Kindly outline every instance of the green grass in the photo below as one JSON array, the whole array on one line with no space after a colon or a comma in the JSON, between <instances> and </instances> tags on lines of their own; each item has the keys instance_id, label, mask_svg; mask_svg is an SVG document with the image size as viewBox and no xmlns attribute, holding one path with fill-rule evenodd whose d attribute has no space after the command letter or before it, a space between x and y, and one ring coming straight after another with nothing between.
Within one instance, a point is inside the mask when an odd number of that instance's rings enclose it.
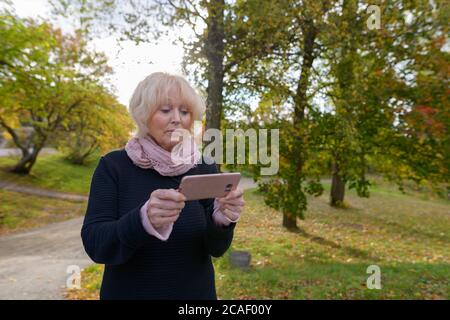
<instances>
[{"instance_id":1,"label":"green grass","mask_svg":"<svg viewBox=\"0 0 450 320\"><path fill-rule=\"evenodd\" d=\"M309 197L309 208L306 214L306 220L299 222L301 232L289 232L281 227L282 216L280 212L266 207L260 194L253 189L245 192L247 206L236 229L232 247L222 258L214 259L218 297L222 299L450 299L450 205L448 201L426 200L408 195L392 193L389 188L378 187L369 199L357 198L354 191L348 191L346 198L349 209L336 209L328 206L328 193L316 198ZM68 298L76 299L97 298L103 266L94 265L83 272L82 290L68 293ZM231 266L229 260L230 250L247 250L252 254L251 268L245 272ZM371 290L366 287L368 275L366 271L369 265L378 265L381 270L381 290Z\"/></svg>"},{"instance_id":2,"label":"green grass","mask_svg":"<svg viewBox=\"0 0 450 320\"><path fill-rule=\"evenodd\" d=\"M18 161L18 157L0 157L0 180L12 182L22 185L32 186L52 190L63 192L79 194L88 194L92 175L98 162L98 156L86 166L75 165L65 160L61 154L39 156L29 175L16 175L7 171Z\"/></svg>"},{"instance_id":3,"label":"green grass","mask_svg":"<svg viewBox=\"0 0 450 320\"><path fill-rule=\"evenodd\" d=\"M29 195L0 189L0 235L24 230L42 226L47 224L61 221L84 215L86 208L86 203L80 203ZM18 161L18 157L0 157L0 181L35 187L62 192L78 194L88 194L92 175L97 164L98 160L91 161L88 166L82 166L74 165L64 159L62 155L58 154L39 156L37 161L29 175L18 175L7 171Z\"/></svg>"},{"instance_id":4,"label":"green grass","mask_svg":"<svg viewBox=\"0 0 450 320\"><path fill-rule=\"evenodd\" d=\"M79 203L55 199L44 198L0 189L0 235L4 235L12 232L16 232L41 226L48 224L65 220L84 215L86 208L86 203Z\"/></svg>"},{"instance_id":5,"label":"green grass","mask_svg":"<svg viewBox=\"0 0 450 320\"><path fill-rule=\"evenodd\" d=\"M405 181L404 190L403 192L399 190L398 186L393 183L388 181L380 175L372 174L367 174L366 177L371 183L369 190L370 193L380 193L395 196L401 197L408 196L413 197L425 200L432 200L441 201L441 203L448 203L449 199L445 199L445 196L439 195L434 191L432 190L431 186L425 184L423 185L417 185L411 181ZM322 183L325 189L328 193L331 188L331 179L328 177L323 177L324 181ZM440 191L444 193L445 188L443 184Z\"/></svg>"}]
</instances>

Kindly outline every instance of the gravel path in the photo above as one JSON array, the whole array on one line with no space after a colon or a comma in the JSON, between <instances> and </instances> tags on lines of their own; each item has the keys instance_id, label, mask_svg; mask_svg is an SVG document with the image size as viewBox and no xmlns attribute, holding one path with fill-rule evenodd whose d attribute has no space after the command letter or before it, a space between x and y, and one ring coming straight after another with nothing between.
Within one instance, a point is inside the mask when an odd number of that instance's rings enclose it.
<instances>
[{"instance_id":1,"label":"gravel path","mask_svg":"<svg viewBox=\"0 0 450 320\"><path fill-rule=\"evenodd\" d=\"M80 233L83 217L49 225L44 227L21 233L0 237L0 299L64 299L63 295L68 277L67 268L72 265L76 265L81 269L92 263L83 248Z\"/></svg>"},{"instance_id":2,"label":"gravel path","mask_svg":"<svg viewBox=\"0 0 450 320\"><path fill-rule=\"evenodd\" d=\"M0 148L0 157L19 156L21 156L21 150L17 148ZM58 153L56 152L58 151L53 148L44 148L40 151L39 155L46 155L53 154Z\"/></svg>"},{"instance_id":3,"label":"gravel path","mask_svg":"<svg viewBox=\"0 0 450 320\"><path fill-rule=\"evenodd\" d=\"M71 194L49 190L28 186L18 185L10 182L0 181L0 188L8 190L32 195L45 197L58 199L72 201L83 202L88 200L88 196L81 195Z\"/></svg>"}]
</instances>

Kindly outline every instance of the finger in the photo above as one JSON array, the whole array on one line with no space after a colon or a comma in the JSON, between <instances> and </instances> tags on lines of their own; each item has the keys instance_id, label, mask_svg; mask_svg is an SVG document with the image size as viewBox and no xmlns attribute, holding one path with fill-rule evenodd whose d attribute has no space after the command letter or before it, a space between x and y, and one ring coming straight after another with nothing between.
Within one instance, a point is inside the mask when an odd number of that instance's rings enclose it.
<instances>
[{"instance_id":1,"label":"finger","mask_svg":"<svg viewBox=\"0 0 450 320\"><path fill-rule=\"evenodd\" d=\"M235 189L237 190L231 190L233 191L229 192L225 198L229 200L238 198L242 196L243 194L243 190L240 188Z\"/></svg>"},{"instance_id":2,"label":"finger","mask_svg":"<svg viewBox=\"0 0 450 320\"><path fill-rule=\"evenodd\" d=\"M164 211L160 213L160 217L171 217L179 215L181 211L181 209L176 209L174 210L162 210Z\"/></svg>"},{"instance_id":3,"label":"finger","mask_svg":"<svg viewBox=\"0 0 450 320\"><path fill-rule=\"evenodd\" d=\"M233 199L227 199L223 198L225 199L219 200L219 203L224 205L227 204L237 206L243 206L245 205L245 201L241 198Z\"/></svg>"},{"instance_id":4,"label":"finger","mask_svg":"<svg viewBox=\"0 0 450 320\"><path fill-rule=\"evenodd\" d=\"M162 218L158 217L151 217L149 220L153 227L157 229L163 226L166 223L163 223L164 220Z\"/></svg>"},{"instance_id":5,"label":"finger","mask_svg":"<svg viewBox=\"0 0 450 320\"><path fill-rule=\"evenodd\" d=\"M175 222L178 218L180 216L176 215L178 216L168 217L156 217L151 220L153 226L158 227L156 226L161 226L169 224Z\"/></svg>"},{"instance_id":6,"label":"finger","mask_svg":"<svg viewBox=\"0 0 450 320\"><path fill-rule=\"evenodd\" d=\"M186 197L181 193L173 189L158 189L157 196L159 199L164 200L170 200L178 202L182 202L186 200Z\"/></svg>"},{"instance_id":7,"label":"finger","mask_svg":"<svg viewBox=\"0 0 450 320\"><path fill-rule=\"evenodd\" d=\"M240 214L235 212L230 211L232 210L226 209L222 212L230 219L233 220L237 220L239 218Z\"/></svg>"},{"instance_id":8,"label":"finger","mask_svg":"<svg viewBox=\"0 0 450 320\"><path fill-rule=\"evenodd\" d=\"M155 199L155 200L150 202L150 206L153 208L156 208L169 210L176 209L183 209L185 205L185 202L177 202L169 200L165 200Z\"/></svg>"},{"instance_id":9,"label":"finger","mask_svg":"<svg viewBox=\"0 0 450 320\"><path fill-rule=\"evenodd\" d=\"M173 189L160 189L153 191L150 197L150 198L154 199L158 201L167 201L184 202L185 196L181 193Z\"/></svg>"},{"instance_id":10,"label":"finger","mask_svg":"<svg viewBox=\"0 0 450 320\"><path fill-rule=\"evenodd\" d=\"M166 224L172 223L176 221L179 217L179 215L174 215L176 216L166 217L161 218L161 221Z\"/></svg>"},{"instance_id":11,"label":"finger","mask_svg":"<svg viewBox=\"0 0 450 320\"><path fill-rule=\"evenodd\" d=\"M173 209L169 210L165 209L155 208L151 211L151 215L153 216L160 217L168 217L180 214L181 210L182 209Z\"/></svg>"},{"instance_id":12,"label":"finger","mask_svg":"<svg viewBox=\"0 0 450 320\"><path fill-rule=\"evenodd\" d=\"M241 213L242 209L240 206L235 206L226 204L226 205L223 206L223 210L227 209L231 211L232 212L234 212Z\"/></svg>"}]
</instances>

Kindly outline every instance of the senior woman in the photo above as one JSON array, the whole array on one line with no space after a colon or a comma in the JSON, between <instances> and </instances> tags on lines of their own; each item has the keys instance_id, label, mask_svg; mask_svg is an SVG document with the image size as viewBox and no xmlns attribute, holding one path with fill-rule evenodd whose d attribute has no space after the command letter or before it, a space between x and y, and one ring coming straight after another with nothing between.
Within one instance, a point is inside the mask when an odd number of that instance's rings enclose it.
<instances>
[{"instance_id":1,"label":"senior woman","mask_svg":"<svg viewBox=\"0 0 450 320\"><path fill-rule=\"evenodd\" d=\"M218 257L224 254L232 242L234 228L244 205L243 192L239 187L223 198L194 201L186 201L184 195L177 191L181 178L186 175L218 173L216 164L206 164L197 148L190 148L188 152L178 152L185 155L184 161L172 162L171 151L175 148L182 149L184 144L173 139L172 134L180 129L192 130L194 120L200 120L205 108L201 98L183 77L164 73L153 73L139 83L130 101L129 111L137 126L137 132L124 149L112 151L101 158L92 178L87 210L81 232L84 248L93 261L105 265L100 294L100 299L216 299L214 272L211 256ZM193 137L191 143L195 146Z\"/></svg>"}]
</instances>

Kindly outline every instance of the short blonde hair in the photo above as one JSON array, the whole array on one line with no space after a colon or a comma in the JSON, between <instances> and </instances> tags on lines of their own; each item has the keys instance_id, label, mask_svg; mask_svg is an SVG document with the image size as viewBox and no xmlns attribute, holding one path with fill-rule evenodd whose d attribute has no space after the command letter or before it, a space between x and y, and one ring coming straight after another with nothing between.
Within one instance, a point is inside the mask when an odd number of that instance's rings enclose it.
<instances>
[{"instance_id":1,"label":"short blonde hair","mask_svg":"<svg viewBox=\"0 0 450 320\"><path fill-rule=\"evenodd\" d=\"M129 111L137 126L137 131L134 136L145 137L148 133L148 129L147 125L148 121L155 111L161 106L169 102L169 90L173 87L177 90L183 103L192 113L192 124L196 120L201 121L203 115L205 111L205 104L203 99L187 81L183 76L161 72L155 72L148 76L138 84L130 100Z\"/></svg>"}]
</instances>

